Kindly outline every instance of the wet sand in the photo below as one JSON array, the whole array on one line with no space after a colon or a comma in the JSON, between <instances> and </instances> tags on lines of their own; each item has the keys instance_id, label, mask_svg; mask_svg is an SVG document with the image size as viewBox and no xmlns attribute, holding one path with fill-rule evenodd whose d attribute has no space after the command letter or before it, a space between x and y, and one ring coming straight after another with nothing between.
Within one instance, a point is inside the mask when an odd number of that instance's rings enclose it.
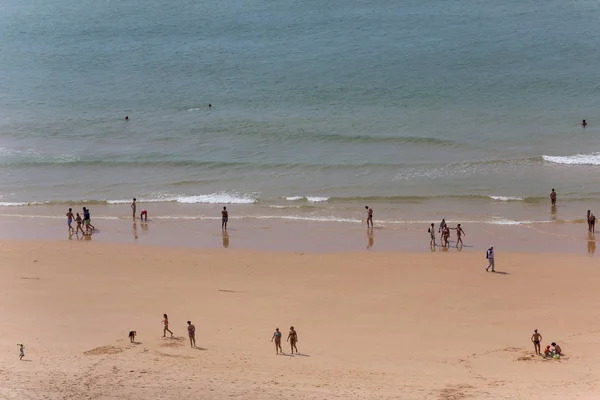
<instances>
[{"instance_id":1,"label":"wet sand","mask_svg":"<svg viewBox=\"0 0 600 400\"><path fill-rule=\"evenodd\" d=\"M449 249L441 248L440 235L436 234L438 246L431 250L427 230L431 222L435 222L436 231L441 219L416 223L406 222L392 223L375 219L375 228L369 231L359 219L355 222L333 222L294 220L271 218L241 218L232 212L227 232L222 232L220 218L198 219L169 218L151 214L148 223L143 223L138 218L134 224L129 213L124 216L119 214L124 208L120 207L118 211L99 208L92 215L92 222L99 229L89 238L79 237L84 242L90 241L105 243L130 243L138 245L212 249L221 248L274 251L334 252L357 251L392 251L415 252L443 251L456 252L456 234L452 229ZM587 254L594 255L596 247L596 236L588 235L587 228L584 222L522 223L494 223L468 222L447 218L449 226L454 228L459 221L467 234L462 251L483 253L489 245L494 245L499 251ZM11 209L14 214L6 213L0 216L0 239L77 241L78 236L68 234L66 219L58 207L46 209L42 216L38 207ZM219 210L215 209L213 214L219 215Z\"/></svg>"},{"instance_id":2,"label":"wet sand","mask_svg":"<svg viewBox=\"0 0 600 400\"><path fill-rule=\"evenodd\" d=\"M483 252L416 253L359 251L336 253L266 252L237 249L194 249L103 243L94 239L90 242L1 240L0 295L4 320L0 328L0 352L4 355L0 373L0 398L61 399L161 399L184 398L226 399L308 398L319 399L418 399L597 398L600 391L600 373L596 369L600 356L594 350L600 343L600 320L595 317L600 298L596 286L600 276L596 259L581 255L497 253L497 274L486 273ZM301 355L276 356L270 338L275 327L282 329L285 339L289 325L297 327ZM544 345L557 340L567 355L558 361L534 357L530 337L534 328L541 329ZM188 347L185 320L196 323L198 350ZM175 338L162 339L161 314L168 313ZM19 362L17 342L24 341L26 361ZM138 344L130 344L126 334L136 329Z\"/></svg>"}]
</instances>

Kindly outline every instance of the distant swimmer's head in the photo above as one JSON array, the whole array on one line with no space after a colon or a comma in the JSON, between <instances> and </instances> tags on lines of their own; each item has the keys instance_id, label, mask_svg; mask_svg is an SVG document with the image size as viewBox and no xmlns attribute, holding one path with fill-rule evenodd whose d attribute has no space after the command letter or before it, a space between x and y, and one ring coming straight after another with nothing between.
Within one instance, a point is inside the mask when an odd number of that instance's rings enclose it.
<instances>
[{"instance_id":1,"label":"distant swimmer's head","mask_svg":"<svg viewBox=\"0 0 600 400\"><path fill-rule=\"evenodd\" d=\"M212 106L212 104L209 104L208 107L211 108Z\"/></svg>"},{"instance_id":2,"label":"distant swimmer's head","mask_svg":"<svg viewBox=\"0 0 600 400\"><path fill-rule=\"evenodd\" d=\"M126 115L125 120L129 120L129 117L127 116Z\"/></svg>"}]
</instances>

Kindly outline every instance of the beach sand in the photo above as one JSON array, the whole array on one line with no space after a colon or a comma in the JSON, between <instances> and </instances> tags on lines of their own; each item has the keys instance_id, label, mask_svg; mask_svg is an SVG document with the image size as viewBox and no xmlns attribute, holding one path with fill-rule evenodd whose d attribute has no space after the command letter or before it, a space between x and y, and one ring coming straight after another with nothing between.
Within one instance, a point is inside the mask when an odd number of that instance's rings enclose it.
<instances>
[{"instance_id":1,"label":"beach sand","mask_svg":"<svg viewBox=\"0 0 600 400\"><path fill-rule=\"evenodd\" d=\"M0 398L5 399L389 399L596 399L600 394L600 351L600 319L598 315L600 270L593 258L580 255L496 253L497 273L485 273L484 252L424 253L353 252L331 253L268 252L228 249L205 250L82 241L61 242L5 240L0 242L0 301L4 323L0 324ZM289 347L284 343L285 356L277 356L270 340L274 329L279 326L286 338L290 324L298 330L300 355L289 356ZM558 361L534 357L530 337L536 327L544 337L543 346L557 340L566 355ZM187 319L196 324L198 349L190 348L186 332ZM168 313L174 338L162 338L161 314ZM19 361L17 342L25 345L25 361ZM130 344L127 333L136 329L139 343Z\"/></svg>"}]
</instances>

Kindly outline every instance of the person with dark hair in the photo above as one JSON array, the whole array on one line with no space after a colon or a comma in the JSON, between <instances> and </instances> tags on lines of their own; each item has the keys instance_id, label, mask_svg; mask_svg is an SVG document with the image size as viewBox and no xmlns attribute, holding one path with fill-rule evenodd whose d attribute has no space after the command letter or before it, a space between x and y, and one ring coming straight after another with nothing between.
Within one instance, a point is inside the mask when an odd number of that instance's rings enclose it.
<instances>
[{"instance_id":1,"label":"person with dark hair","mask_svg":"<svg viewBox=\"0 0 600 400\"><path fill-rule=\"evenodd\" d=\"M585 119L583 119L581 125L584 129L585 129L588 124Z\"/></svg>"},{"instance_id":2,"label":"person with dark hair","mask_svg":"<svg viewBox=\"0 0 600 400\"><path fill-rule=\"evenodd\" d=\"M554 188L553 188L550 194L551 204L552 207L556 206L556 201L557 195Z\"/></svg>"},{"instance_id":3,"label":"person with dark hair","mask_svg":"<svg viewBox=\"0 0 600 400\"><path fill-rule=\"evenodd\" d=\"M365 208L367 211L367 218L366 223L367 221L367 227L373 227L373 211L369 206L365 206Z\"/></svg>"},{"instance_id":4,"label":"person with dark hair","mask_svg":"<svg viewBox=\"0 0 600 400\"><path fill-rule=\"evenodd\" d=\"M136 198L133 198L131 205L132 212L133 216L134 221L136 217Z\"/></svg>"},{"instance_id":5,"label":"person with dark hair","mask_svg":"<svg viewBox=\"0 0 600 400\"><path fill-rule=\"evenodd\" d=\"M430 234L430 246L436 246L435 227L434 223L431 223L431 225L428 231Z\"/></svg>"},{"instance_id":6,"label":"person with dark hair","mask_svg":"<svg viewBox=\"0 0 600 400\"><path fill-rule=\"evenodd\" d=\"M67 213L66 214L68 224L68 228L69 232L74 232L74 228L72 226L72 222L74 218L73 211L72 213L72 208L69 208Z\"/></svg>"},{"instance_id":7,"label":"person with dark hair","mask_svg":"<svg viewBox=\"0 0 600 400\"><path fill-rule=\"evenodd\" d=\"M298 341L298 336L293 326L291 326L287 340L290 344L291 348L291 354L294 354L294 349L296 352L296 354L299 354L296 344Z\"/></svg>"},{"instance_id":8,"label":"person with dark hair","mask_svg":"<svg viewBox=\"0 0 600 400\"><path fill-rule=\"evenodd\" d=\"M535 328L534 333L531 338L532 343L533 342L536 355L540 355L541 353L541 348L540 344L542 339L542 335L538 333L538 330L536 329Z\"/></svg>"},{"instance_id":9,"label":"person with dark hair","mask_svg":"<svg viewBox=\"0 0 600 400\"><path fill-rule=\"evenodd\" d=\"M129 338L131 343L134 343L135 342L135 338L137 334L137 332L135 331L130 331L129 334Z\"/></svg>"},{"instance_id":10,"label":"person with dark hair","mask_svg":"<svg viewBox=\"0 0 600 400\"><path fill-rule=\"evenodd\" d=\"M163 333L163 337L166 337L166 332L168 332L172 335L170 336L173 337L173 332L169 330L169 323L167 314L163 314L163 320L162 322L164 326Z\"/></svg>"},{"instance_id":11,"label":"person with dark hair","mask_svg":"<svg viewBox=\"0 0 600 400\"><path fill-rule=\"evenodd\" d=\"M223 207L222 214L222 229L226 230L227 229L228 217L228 212L226 207Z\"/></svg>"},{"instance_id":12,"label":"person with dark hair","mask_svg":"<svg viewBox=\"0 0 600 400\"><path fill-rule=\"evenodd\" d=\"M196 347L195 338L195 326L190 322L192 321L187 321L188 327L187 326L189 338L191 347L194 348Z\"/></svg>"},{"instance_id":13,"label":"person with dark hair","mask_svg":"<svg viewBox=\"0 0 600 400\"><path fill-rule=\"evenodd\" d=\"M281 339L282 335L279 329L280 328L276 328L271 340L271 342L275 341L276 350L276 354L283 354L283 351L281 345Z\"/></svg>"},{"instance_id":14,"label":"person with dark hair","mask_svg":"<svg viewBox=\"0 0 600 400\"><path fill-rule=\"evenodd\" d=\"M457 238L456 247L458 248L460 244L461 248L463 245L462 237L463 233L466 237L466 234L462 228L460 223L458 223L456 228L449 228L457 231Z\"/></svg>"},{"instance_id":15,"label":"person with dark hair","mask_svg":"<svg viewBox=\"0 0 600 400\"><path fill-rule=\"evenodd\" d=\"M494 247L492 246L490 246L486 253L486 258L488 261L488 265L486 268L486 272L488 271L491 266L491 272L495 272L494 252Z\"/></svg>"},{"instance_id":16,"label":"person with dark hair","mask_svg":"<svg viewBox=\"0 0 600 400\"><path fill-rule=\"evenodd\" d=\"M553 347L553 352L554 354L563 355L562 353L562 349L561 348L556 342L552 342L551 344Z\"/></svg>"}]
</instances>

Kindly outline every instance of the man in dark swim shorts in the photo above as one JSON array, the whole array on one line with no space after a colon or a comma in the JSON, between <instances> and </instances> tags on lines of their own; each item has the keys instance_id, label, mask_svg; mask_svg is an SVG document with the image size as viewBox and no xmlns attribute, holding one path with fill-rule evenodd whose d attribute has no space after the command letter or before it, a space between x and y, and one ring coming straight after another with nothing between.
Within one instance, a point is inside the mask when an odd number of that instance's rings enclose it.
<instances>
[{"instance_id":1,"label":"man in dark swim shorts","mask_svg":"<svg viewBox=\"0 0 600 400\"><path fill-rule=\"evenodd\" d=\"M541 349L540 344L542 339L542 335L538 333L538 330L536 329L535 328L534 333L531 338L531 340L534 344L534 347L536 355L540 355L541 353Z\"/></svg>"}]
</instances>

